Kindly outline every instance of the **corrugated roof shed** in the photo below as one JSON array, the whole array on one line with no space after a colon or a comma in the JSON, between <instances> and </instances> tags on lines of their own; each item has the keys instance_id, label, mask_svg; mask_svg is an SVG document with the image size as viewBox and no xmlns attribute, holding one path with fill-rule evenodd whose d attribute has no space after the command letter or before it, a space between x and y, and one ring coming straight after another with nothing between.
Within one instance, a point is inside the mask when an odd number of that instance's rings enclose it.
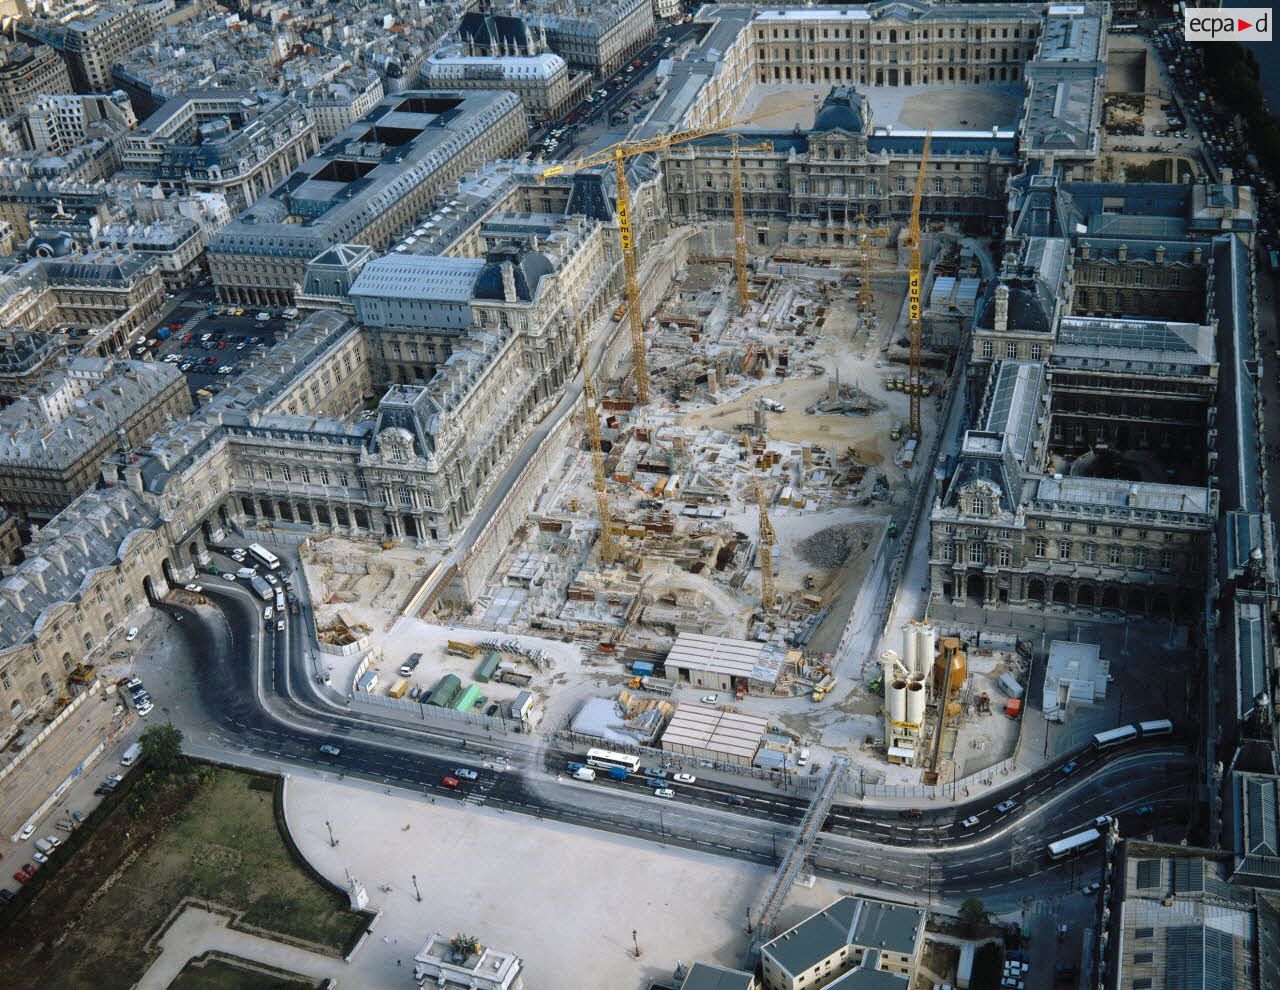
<instances>
[{"instance_id":1,"label":"corrugated roof shed","mask_svg":"<svg viewBox=\"0 0 1280 990\"><path fill-rule=\"evenodd\" d=\"M731 762L750 762L759 748L761 739L768 725L768 720L762 717L724 711L718 708L696 705L679 705L662 738L663 749L679 751L681 747L729 757Z\"/></svg>"}]
</instances>

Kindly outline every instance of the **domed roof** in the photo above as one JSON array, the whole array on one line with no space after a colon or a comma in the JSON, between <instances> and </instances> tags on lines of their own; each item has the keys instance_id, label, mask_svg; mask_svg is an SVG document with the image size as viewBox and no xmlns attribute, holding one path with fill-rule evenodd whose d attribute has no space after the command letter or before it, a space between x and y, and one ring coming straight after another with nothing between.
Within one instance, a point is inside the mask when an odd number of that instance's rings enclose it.
<instances>
[{"instance_id":1,"label":"domed roof","mask_svg":"<svg viewBox=\"0 0 1280 990\"><path fill-rule=\"evenodd\" d=\"M865 133L869 117L867 99L852 86L839 86L832 89L826 97L813 125L812 131L828 131L838 129L857 134Z\"/></svg>"},{"instance_id":2,"label":"domed roof","mask_svg":"<svg viewBox=\"0 0 1280 990\"><path fill-rule=\"evenodd\" d=\"M473 298L501 301L507 299L504 283L503 265L510 264L516 299L523 301L532 301L536 294L538 284L542 277L555 271L552 264L543 253L533 250L525 250L514 244L505 244L496 247L488 253L485 266L477 277L473 290Z\"/></svg>"},{"instance_id":3,"label":"domed roof","mask_svg":"<svg viewBox=\"0 0 1280 990\"><path fill-rule=\"evenodd\" d=\"M70 256L75 251L75 241L68 233L61 231L40 235L32 238L28 244L28 256L34 258L56 258Z\"/></svg>"}]
</instances>

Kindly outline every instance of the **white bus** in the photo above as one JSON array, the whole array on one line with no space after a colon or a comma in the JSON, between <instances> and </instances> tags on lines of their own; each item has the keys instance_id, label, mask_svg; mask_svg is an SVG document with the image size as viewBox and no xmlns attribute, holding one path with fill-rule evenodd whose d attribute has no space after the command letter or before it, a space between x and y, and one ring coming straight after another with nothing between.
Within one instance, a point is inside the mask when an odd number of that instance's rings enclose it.
<instances>
[{"instance_id":1,"label":"white bus","mask_svg":"<svg viewBox=\"0 0 1280 990\"><path fill-rule=\"evenodd\" d=\"M1091 828L1049 844L1047 848L1049 857L1054 860L1060 860L1070 855L1074 855L1092 846L1100 840L1101 834L1095 829Z\"/></svg>"},{"instance_id":2,"label":"white bus","mask_svg":"<svg viewBox=\"0 0 1280 990\"><path fill-rule=\"evenodd\" d=\"M1138 728L1143 739L1144 738L1172 735L1174 728L1173 723L1169 720L1164 719L1160 720L1144 721L1138 724Z\"/></svg>"},{"instance_id":3,"label":"white bus","mask_svg":"<svg viewBox=\"0 0 1280 990\"><path fill-rule=\"evenodd\" d=\"M640 765L640 759L633 755L619 753L598 749L590 749L586 756L586 763L591 766L607 769L616 768L623 768L629 773L637 773Z\"/></svg>"},{"instance_id":4,"label":"white bus","mask_svg":"<svg viewBox=\"0 0 1280 990\"><path fill-rule=\"evenodd\" d=\"M1097 749L1104 749L1130 742L1138 738L1138 731L1133 724L1094 734L1094 744Z\"/></svg>"},{"instance_id":5,"label":"white bus","mask_svg":"<svg viewBox=\"0 0 1280 990\"><path fill-rule=\"evenodd\" d=\"M250 555L262 565L271 570L275 570L280 567L280 563L279 559L259 544L250 544L248 548Z\"/></svg>"}]
</instances>

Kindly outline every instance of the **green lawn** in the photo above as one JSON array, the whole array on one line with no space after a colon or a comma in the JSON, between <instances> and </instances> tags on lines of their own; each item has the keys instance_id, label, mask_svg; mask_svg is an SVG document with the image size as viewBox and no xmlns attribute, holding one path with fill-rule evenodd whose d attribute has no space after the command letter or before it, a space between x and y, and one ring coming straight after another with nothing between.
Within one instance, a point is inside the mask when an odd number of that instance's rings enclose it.
<instances>
[{"instance_id":1,"label":"green lawn","mask_svg":"<svg viewBox=\"0 0 1280 990\"><path fill-rule=\"evenodd\" d=\"M216 958L202 964L196 960L192 960L169 986L169 990L317 990L320 984L301 977L290 978L266 974L251 968L243 967L225 958Z\"/></svg>"},{"instance_id":2,"label":"green lawn","mask_svg":"<svg viewBox=\"0 0 1280 990\"><path fill-rule=\"evenodd\" d=\"M104 820L90 823L95 832L37 891L34 901L0 937L15 948L0 954L0 988L93 986L96 990L128 990L153 960L142 948L183 897L193 897L243 912L244 923L327 947L338 955L346 953L370 918L348 909L346 896L321 883L293 860L273 815L273 790L263 788L264 778L223 769L205 769L206 782L191 776L185 786L171 786L153 795L146 806L131 814L132 800L120 801Z\"/></svg>"}]
</instances>

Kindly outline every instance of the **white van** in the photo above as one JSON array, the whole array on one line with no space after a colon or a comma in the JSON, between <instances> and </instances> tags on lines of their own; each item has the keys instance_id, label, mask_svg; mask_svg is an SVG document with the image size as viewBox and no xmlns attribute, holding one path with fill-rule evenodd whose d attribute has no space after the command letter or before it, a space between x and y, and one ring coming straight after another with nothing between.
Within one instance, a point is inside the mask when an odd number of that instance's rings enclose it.
<instances>
[{"instance_id":1,"label":"white van","mask_svg":"<svg viewBox=\"0 0 1280 990\"><path fill-rule=\"evenodd\" d=\"M142 746L138 743L134 743L128 747L122 755L120 762L122 766L132 766L142 754Z\"/></svg>"},{"instance_id":2,"label":"white van","mask_svg":"<svg viewBox=\"0 0 1280 990\"><path fill-rule=\"evenodd\" d=\"M238 578L245 579L250 579L256 576L257 572L255 568L245 566L247 567L240 567L236 573Z\"/></svg>"},{"instance_id":3,"label":"white van","mask_svg":"<svg viewBox=\"0 0 1280 990\"><path fill-rule=\"evenodd\" d=\"M801 748L797 762L797 765L802 767L808 764L810 752L808 747Z\"/></svg>"},{"instance_id":4,"label":"white van","mask_svg":"<svg viewBox=\"0 0 1280 990\"><path fill-rule=\"evenodd\" d=\"M589 767L580 767L573 772L573 779L584 781L593 781L597 778L595 770Z\"/></svg>"}]
</instances>

